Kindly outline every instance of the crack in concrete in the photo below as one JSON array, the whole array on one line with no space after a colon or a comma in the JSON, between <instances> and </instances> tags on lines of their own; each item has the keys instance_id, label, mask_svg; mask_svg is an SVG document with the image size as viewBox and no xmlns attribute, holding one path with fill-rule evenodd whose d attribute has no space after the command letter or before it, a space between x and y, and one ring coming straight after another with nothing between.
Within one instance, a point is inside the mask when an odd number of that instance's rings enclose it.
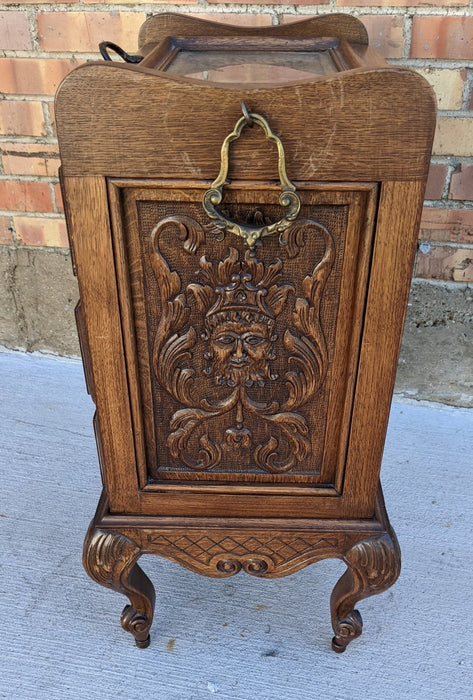
<instances>
[{"instance_id":1,"label":"crack in concrete","mask_svg":"<svg viewBox=\"0 0 473 700\"><path fill-rule=\"evenodd\" d=\"M28 338L26 315L25 310L23 306L18 284L17 271L19 266L18 253L18 249L11 249L8 251L9 259L6 274L8 287L15 309L18 326L18 334L20 343L27 350L31 349Z\"/></svg>"}]
</instances>

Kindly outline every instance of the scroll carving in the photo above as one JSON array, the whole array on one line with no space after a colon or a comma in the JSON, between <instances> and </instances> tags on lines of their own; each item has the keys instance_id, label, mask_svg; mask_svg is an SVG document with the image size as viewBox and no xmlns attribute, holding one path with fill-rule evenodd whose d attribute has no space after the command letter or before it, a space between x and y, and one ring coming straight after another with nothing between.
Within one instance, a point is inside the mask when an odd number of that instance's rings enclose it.
<instances>
[{"instance_id":1,"label":"scroll carving","mask_svg":"<svg viewBox=\"0 0 473 700\"><path fill-rule=\"evenodd\" d=\"M400 572L400 553L395 534L391 531L378 537L374 537L360 541L350 548L344 555L348 568L335 587L331 596L332 622L335 635L332 641L332 646L335 651L343 652L350 641L361 635L363 625L361 615L354 607L357 602L365 598L385 591L396 581Z\"/></svg>"},{"instance_id":2,"label":"scroll carving","mask_svg":"<svg viewBox=\"0 0 473 700\"><path fill-rule=\"evenodd\" d=\"M169 227L177 228L185 253L195 256L213 225L204 226L187 215L163 218L152 232L150 259L161 296L162 313L153 346L153 368L158 382L181 406L171 417L168 445L171 456L193 470L210 470L219 466L225 451L251 450L254 464L263 471L273 473L287 472L307 457L310 449L308 422L300 409L318 391L324 380L328 366L327 347L320 316L322 292L334 262L334 242L328 230L314 220L298 220L281 241L289 258L297 256L303 244L306 229L323 240L324 252L297 291L294 285L283 281L283 264L280 258L264 263L251 249L243 253L229 245L225 258L216 261L202 255L197 264L197 281L184 284L177 272L171 269L161 249L160 236ZM277 318L287 303L290 295L295 295L291 326L278 339ZM205 360L204 376L208 383L205 393L196 389L196 364L195 350L198 343L204 346L201 357ZM287 351L287 368L282 378L272 367L278 345ZM200 329L188 324L191 308L197 309L201 323ZM252 430L255 423L264 425L265 440L256 440ZM268 400L266 388L279 379L278 391L270 393L282 398Z\"/></svg>"},{"instance_id":3,"label":"scroll carving","mask_svg":"<svg viewBox=\"0 0 473 700\"><path fill-rule=\"evenodd\" d=\"M148 647L150 641L149 631L153 618L155 595L152 583L136 563L141 553L141 547L132 540L120 533L98 529L92 526L89 530L84 543L83 558L83 565L89 576L99 584L124 594L129 598L131 605L125 606L121 618L122 627L134 636L136 645L142 648Z\"/></svg>"},{"instance_id":4,"label":"scroll carving","mask_svg":"<svg viewBox=\"0 0 473 700\"><path fill-rule=\"evenodd\" d=\"M243 570L250 575L260 577L279 577L287 575L316 561L331 556L336 556L344 542L331 534L326 536L311 533L301 534L282 533L278 534L258 532L253 534L235 533L223 531L195 532L187 531L183 533L148 534L148 548L154 553L165 556L198 573L215 577L229 577Z\"/></svg>"}]
</instances>

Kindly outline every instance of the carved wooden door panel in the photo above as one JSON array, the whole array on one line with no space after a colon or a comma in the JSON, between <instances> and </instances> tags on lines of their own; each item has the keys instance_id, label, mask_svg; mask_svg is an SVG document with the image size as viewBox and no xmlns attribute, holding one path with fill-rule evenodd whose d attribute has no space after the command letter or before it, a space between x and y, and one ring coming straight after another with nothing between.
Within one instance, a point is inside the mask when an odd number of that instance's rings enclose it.
<instances>
[{"instance_id":1,"label":"carved wooden door panel","mask_svg":"<svg viewBox=\"0 0 473 700\"><path fill-rule=\"evenodd\" d=\"M309 495L331 500L332 511L343 493L344 465L365 298L377 186L337 184L316 187L297 184L302 206L296 221L283 234L267 236L252 250L241 238L218 230L201 207L205 183L110 181L109 188L122 315L127 329L126 357L131 387L138 387L131 397L141 484L151 513L161 509L167 493L181 489L197 492L243 493L249 487L259 496ZM259 184L228 187L222 207L231 219L249 223L268 223L280 217L279 190L273 185ZM260 505L271 514L271 498Z\"/></svg>"}]
</instances>

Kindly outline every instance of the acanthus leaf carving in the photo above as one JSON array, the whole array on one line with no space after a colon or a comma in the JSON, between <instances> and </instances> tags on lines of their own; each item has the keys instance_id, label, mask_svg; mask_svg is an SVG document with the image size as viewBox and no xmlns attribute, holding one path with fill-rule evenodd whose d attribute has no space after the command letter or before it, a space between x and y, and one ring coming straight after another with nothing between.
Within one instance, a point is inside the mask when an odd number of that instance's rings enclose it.
<instances>
[{"instance_id":1,"label":"acanthus leaf carving","mask_svg":"<svg viewBox=\"0 0 473 700\"><path fill-rule=\"evenodd\" d=\"M328 369L328 352L320 316L320 304L323 290L334 262L334 244L332 236L325 227L311 220L297 222L284 240L292 256L303 246L305 231L316 232L324 243L324 252L311 273L305 277L294 302L293 327L285 330L282 343L288 354L288 366L283 379L287 396L269 402L258 399L258 391L279 378L272 368L277 337L276 320L287 304L289 295L297 293L294 284L282 281L283 262L278 258L268 263L259 260L252 249L242 255L232 245L223 259L214 262L206 255L201 256L198 264L200 280L184 286L177 272L171 270L160 248L160 235L167 226L176 226L186 253L194 256L205 239L206 228L190 217L173 216L164 219L153 229L151 262L161 294L162 312L154 342L153 363L156 378L181 406L171 418L168 444L172 457L194 470L207 470L218 466L226 450L252 449L256 467L271 473L286 472L305 459L310 451L309 429L306 418L298 410L320 389ZM220 389L216 395L210 385L206 396L202 397L202 390L196 391L200 398L193 398L196 369L191 350L198 344L198 334L194 326L183 330L189 319L192 300L203 321L201 337L207 348L203 355L208 364L203 374ZM253 445L252 431L245 424L247 414L254 417L270 430L266 443ZM219 435L215 434L215 420L227 414L234 415L235 424L218 428Z\"/></svg>"}]
</instances>

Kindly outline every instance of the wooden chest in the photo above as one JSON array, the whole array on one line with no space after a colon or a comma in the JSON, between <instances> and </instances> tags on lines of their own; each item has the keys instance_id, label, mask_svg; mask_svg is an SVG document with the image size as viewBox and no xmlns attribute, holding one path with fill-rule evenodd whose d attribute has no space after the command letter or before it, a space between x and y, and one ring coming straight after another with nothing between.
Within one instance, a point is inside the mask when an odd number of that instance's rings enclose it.
<instances>
[{"instance_id":1,"label":"wooden chest","mask_svg":"<svg viewBox=\"0 0 473 700\"><path fill-rule=\"evenodd\" d=\"M433 93L424 79L410 70L388 66L368 45L365 27L352 16L330 15L283 26L255 29L226 26L174 14L149 18L140 31L140 63L97 62L78 67L62 83L55 103L62 164L61 178L70 240L80 291L77 318L88 388L96 405L95 425L104 491L84 545L84 565L94 580L129 596L121 621L140 646L147 646L154 605L154 587L136 563L142 553L156 553L207 576L226 577L243 570L258 577L284 576L324 557L341 557L348 567L332 593L333 648L338 652L361 633L362 619L354 607L358 600L387 589L399 576L400 553L383 504L379 475L435 120Z\"/></svg>"}]
</instances>

